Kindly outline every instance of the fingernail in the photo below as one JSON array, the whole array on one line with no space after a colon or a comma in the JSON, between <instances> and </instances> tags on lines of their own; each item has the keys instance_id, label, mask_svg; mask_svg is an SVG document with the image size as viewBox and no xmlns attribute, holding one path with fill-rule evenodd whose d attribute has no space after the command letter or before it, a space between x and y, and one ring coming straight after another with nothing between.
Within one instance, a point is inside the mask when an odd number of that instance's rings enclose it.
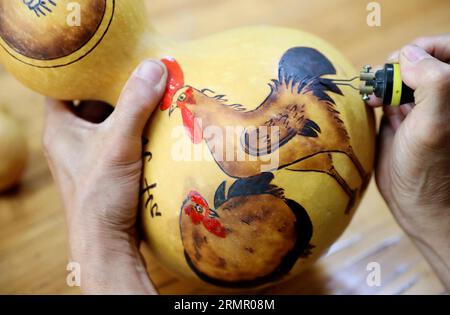
<instances>
[{"instance_id":1,"label":"fingernail","mask_svg":"<svg viewBox=\"0 0 450 315\"><path fill-rule=\"evenodd\" d=\"M413 63L417 62L421 60L429 57L429 55L426 51L419 47L415 45L408 45L402 49L402 53L406 58L409 61Z\"/></svg>"},{"instance_id":2,"label":"fingernail","mask_svg":"<svg viewBox=\"0 0 450 315\"><path fill-rule=\"evenodd\" d=\"M142 62L135 72L135 75L151 84L158 84L161 80L164 70L162 66L158 62L150 61L152 60L149 60Z\"/></svg>"},{"instance_id":3,"label":"fingernail","mask_svg":"<svg viewBox=\"0 0 450 315\"><path fill-rule=\"evenodd\" d=\"M390 62L398 61L399 53L399 51L396 51L392 53L388 56L387 61Z\"/></svg>"}]
</instances>

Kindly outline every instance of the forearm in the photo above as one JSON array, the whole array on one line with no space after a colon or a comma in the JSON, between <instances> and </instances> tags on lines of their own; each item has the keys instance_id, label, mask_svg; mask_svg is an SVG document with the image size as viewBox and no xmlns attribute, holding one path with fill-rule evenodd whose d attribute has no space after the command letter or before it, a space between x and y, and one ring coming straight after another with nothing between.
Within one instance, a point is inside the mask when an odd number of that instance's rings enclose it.
<instances>
[{"instance_id":1,"label":"forearm","mask_svg":"<svg viewBox=\"0 0 450 315\"><path fill-rule=\"evenodd\" d=\"M418 219L412 219L410 216L406 218L401 213L405 214L405 212L394 212L399 223L432 267L443 284L446 290L450 292L450 223L449 225L450 207L439 210L434 208L435 211L423 211L429 214L427 217L422 217Z\"/></svg>"},{"instance_id":2,"label":"forearm","mask_svg":"<svg viewBox=\"0 0 450 315\"><path fill-rule=\"evenodd\" d=\"M82 238L78 232L78 239L71 237L70 243L73 260L79 263L81 268L81 289L84 294L157 294L157 292L147 275L145 265L137 246L135 240L130 238L129 234L120 232L114 232L101 231L93 233L85 234Z\"/></svg>"},{"instance_id":3,"label":"forearm","mask_svg":"<svg viewBox=\"0 0 450 315\"><path fill-rule=\"evenodd\" d=\"M430 246L430 245L422 240L417 239L413 239L415 243L426 259L432 267L441 281L447 291L450 292L450 251L448 243L444 248L440 250ZM447 237L447 243L449 240Z\"/></svg>"}]
</instances>

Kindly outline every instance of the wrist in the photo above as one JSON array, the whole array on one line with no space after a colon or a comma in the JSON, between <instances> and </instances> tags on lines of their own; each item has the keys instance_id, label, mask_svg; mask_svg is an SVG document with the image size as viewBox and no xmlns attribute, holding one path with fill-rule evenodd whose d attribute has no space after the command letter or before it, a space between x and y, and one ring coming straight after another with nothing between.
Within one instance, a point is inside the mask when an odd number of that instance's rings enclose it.
<instances>
[{"instance_id":1,"label":"wrist","mask_svg":"<svg viewBox=\"0 0 450 315\"><path fill-rule=\"evenodd\" d=\"M82 228L69 227L69 237L72 260L80 264L81 272L81 284L82 292L88 294L155 294L156 292L147 274L144 262L140 254L134 233L129 233L108 228L101 224L90 225L86 225Z\"/></svg>"},{"instance_id":2,"label":"wrist","mask_svg":"<svg viewBox=\"0 0 450 315\"><path fill-rule=\"evenodd\" d=\"M98 256L104 256L108 255L112 252L119 251L128 251L136 242L132 232L121 231L105 225L105 224L96 220L92 220L86 219L82 221L72 218L69 222L68 231L69 235L70 250L72 259L81 261L91 257L94 253L96 257Z\"/></svg>"},{"instance_id":3,"label":"wrist","mask_svg":"<svg viewBox=\"0 0 450 315\"><path fill-rule=\"evenodd\" d=\"M387 203L397 222L411 238L421 240L428 243L434 244L439 241L447 239L446 235L450 232L449 215L450 207L443 208L427 206L421 206L414 204L400 204L397 200L393 200Z\"/></svg>"},{"instance_id":4,"label":"wrist","mask_svg":"<svg viewBox=\"0 0 450 315\"><path fill-rule=\"evenodd\" d=\"M450 288L450 248L448 242L450 235L450 219L449 215L450 207L442 208L413 207L401 208L394 202L388 203L397 221L438 275L441 281L448 291Z\"/></svg>"}]
</instances>

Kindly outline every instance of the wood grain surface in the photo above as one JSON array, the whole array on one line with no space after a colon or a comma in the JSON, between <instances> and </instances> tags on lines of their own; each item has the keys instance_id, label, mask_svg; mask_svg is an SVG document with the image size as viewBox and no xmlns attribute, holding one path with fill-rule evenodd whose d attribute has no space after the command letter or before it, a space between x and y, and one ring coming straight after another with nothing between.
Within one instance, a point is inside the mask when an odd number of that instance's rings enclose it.
<instances>
[{"instance_id":1,"label":"wood grain surface","mask_svg":"<svg viewBox=\"0 0 450 315\"><path fill-rule=\"evenodd\" d=\"M241 26L265 24L283 26L305 30L320 36L334 45L359 68L364 64L382 64L389 53L418 36L444 33L450 30L450 0L424 0L378 1L381 5L381 27L369 27L366 22L366 6L369 1L345 0L316 1L288 0L151 0L147 1L151 22L158 31L178 39L191 39ZM59 197L42 153L40 136L43 120L43 98L24 87L0 67L0 106L10 112L23 126L26 132L29 146L29 161L27 170L20 186L0 196L0 294L78 294L80 289L68 287L66 283L68 256L65 222ZM372 182L350 226L325 257L301 275L287 282L267 288L243 293L289 294L444 294L445 290L429 266L408 238L397 225ZM152 279L162 294L200 294L229 293L233 291L194 284L176 277L161 268L154 259L149 259L148 268ZM371 287L366 284L368 262L378 262L381 267L381 287Z\"/></svg>"}]
</instances>

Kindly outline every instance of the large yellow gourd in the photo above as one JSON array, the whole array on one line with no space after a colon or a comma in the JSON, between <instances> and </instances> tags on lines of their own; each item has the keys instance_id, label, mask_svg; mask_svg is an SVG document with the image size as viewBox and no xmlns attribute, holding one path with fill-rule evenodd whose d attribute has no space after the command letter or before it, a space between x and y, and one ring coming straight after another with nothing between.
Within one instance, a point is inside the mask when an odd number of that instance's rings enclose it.
<instances>
[{"instance_id":1,"label":"large yellow gourd","mask_svg":"<svg viewBox=\"0 0 450 315\"><path fill-rule=\"evenodd\" d=\"M346 87L337 87L330 78L351 77L355 72L350 63L331 46L313 35L290 29L258 26L234 30L193 41L177 43L155 34L149 26L142 0L79 0L75 6L70 0L18 1L0 0L0 62L25 85L45 95L64 100L101 100L114 105L127 78L140 61L147 58L162 59L169 69L169 82L166 96L152 118L145 135L141 220L148 244L163 265L180 274L218 285L239 287L266 284L297 274L326 251L347 226L366 186L372 169L374 150L374 125L372 113L360 99L358 92Z\"/></svg>"}]
</instances>

